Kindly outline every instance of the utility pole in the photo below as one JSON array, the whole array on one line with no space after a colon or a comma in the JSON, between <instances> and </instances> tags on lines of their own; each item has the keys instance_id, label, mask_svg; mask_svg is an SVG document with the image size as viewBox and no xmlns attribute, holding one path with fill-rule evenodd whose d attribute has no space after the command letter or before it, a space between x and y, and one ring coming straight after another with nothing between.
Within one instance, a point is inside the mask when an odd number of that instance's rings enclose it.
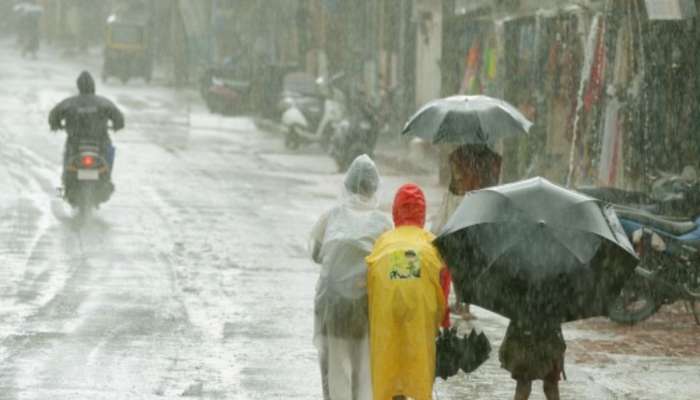
<instances>
[{"instance_id":1,"label":"utility pole","mask_svg":"<svg viewBox=\"0 0 700 400\"><path fill-rule=\"evenodd\" d=\"M404 97L406 80L405 74L406 64L406 54L407 16L411 6L410 2L413 0L399 0L399 26L398 49L397 71L398 76L397 83L399 87L394 97L394 111L392 121L390 121L390 128L391 132L397 132L400 121L405 118L406 101Z\"/></svg>"}]
</instances>

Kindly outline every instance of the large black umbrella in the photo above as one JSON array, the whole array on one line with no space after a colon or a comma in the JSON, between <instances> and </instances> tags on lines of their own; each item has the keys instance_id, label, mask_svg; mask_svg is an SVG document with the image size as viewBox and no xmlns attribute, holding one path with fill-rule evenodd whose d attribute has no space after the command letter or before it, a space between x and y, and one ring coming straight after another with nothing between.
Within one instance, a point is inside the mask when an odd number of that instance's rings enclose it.
<instances>
[{"instance_id":1,"label":"large black umbrella","mask_svg":"<svg viewBox=\"0 0 700 400\"><path fill-rule=\"evenodd\" d=\"M526 134L532 125L516 108L504 101L486 96L453 96L429 102L412 116L405 126L402 134L416 136L434 143L473 144L481 144L492 145L501 138Z\"/></svg>"},{"instance_id":2,"label":"large black umbrella","mask_svg":"<svg viewBox=\"0 0 700 400\"><path fill-rule=\"evenodd\" d=\"M607 314L607 304L619 293L623 284L635 267L638 260L614 212L591 197L559 187L542 178L534 178L527 180L468 193L435 242L451 271L456 289L461 291L465 301L491 310L512 319L543 319L564 322Z\"/></svg>"}]
</instances>

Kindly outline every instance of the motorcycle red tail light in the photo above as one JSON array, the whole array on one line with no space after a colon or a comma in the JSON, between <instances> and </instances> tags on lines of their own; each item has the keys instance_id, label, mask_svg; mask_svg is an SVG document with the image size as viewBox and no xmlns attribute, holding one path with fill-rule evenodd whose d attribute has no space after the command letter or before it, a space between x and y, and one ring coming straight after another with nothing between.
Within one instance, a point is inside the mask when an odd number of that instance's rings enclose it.
<instances>
[{"instance_id":1,"label":"motorcycle red tail light","mask_svg":"<svg viewBox=\"0 0 700 400\"><path fill-rule=\"evenodd\" d=\"M91 167L94 165L95 161L94 157L87 155L85 156L83 156L81 160L83 166L86 167Z\"/></svg>"}]
</instances>

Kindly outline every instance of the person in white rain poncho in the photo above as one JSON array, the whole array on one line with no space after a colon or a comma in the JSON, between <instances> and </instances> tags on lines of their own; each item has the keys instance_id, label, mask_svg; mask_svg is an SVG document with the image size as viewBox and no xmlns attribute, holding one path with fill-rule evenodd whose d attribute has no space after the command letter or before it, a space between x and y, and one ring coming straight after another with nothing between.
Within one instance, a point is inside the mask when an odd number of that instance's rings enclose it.
<instances>
[{"instance_id":1,"label":"person in white rain poncho","mask_svg":"<svg viewBox=\"0 0 700 400\"><path fill-rule=\"evenodd\" d=\"M380 181L376 166L366 154L354 159L346 175L341 203L323 214L312 230L311 239L312 260L322 265L320 276L316 287L314 343L319 352L323 385L324 400L370 400L372 396L369 354L366 276L367 269L365 258L372 250L375 240L383 233L392 229L393 224L388 216L377 210L378 202L377 194Z\"/></svg>"}]
</instances>

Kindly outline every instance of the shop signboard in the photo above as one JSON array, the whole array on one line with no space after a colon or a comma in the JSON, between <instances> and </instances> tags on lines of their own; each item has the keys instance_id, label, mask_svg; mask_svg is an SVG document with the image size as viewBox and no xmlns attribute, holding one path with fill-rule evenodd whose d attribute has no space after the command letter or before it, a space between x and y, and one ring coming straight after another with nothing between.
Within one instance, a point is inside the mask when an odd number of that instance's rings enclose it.
<instances>
[{"instance_id":1,"label":"shop signboard","mask_svg":"<svg viewBox=\"0 0 700 400\"><path fill-rule=\"evenodd\" d=\"M650 20L681 20L695 17L697 14L696 6L694 0L645 0L647 13Z\"/></svg>"}]
</instances>

